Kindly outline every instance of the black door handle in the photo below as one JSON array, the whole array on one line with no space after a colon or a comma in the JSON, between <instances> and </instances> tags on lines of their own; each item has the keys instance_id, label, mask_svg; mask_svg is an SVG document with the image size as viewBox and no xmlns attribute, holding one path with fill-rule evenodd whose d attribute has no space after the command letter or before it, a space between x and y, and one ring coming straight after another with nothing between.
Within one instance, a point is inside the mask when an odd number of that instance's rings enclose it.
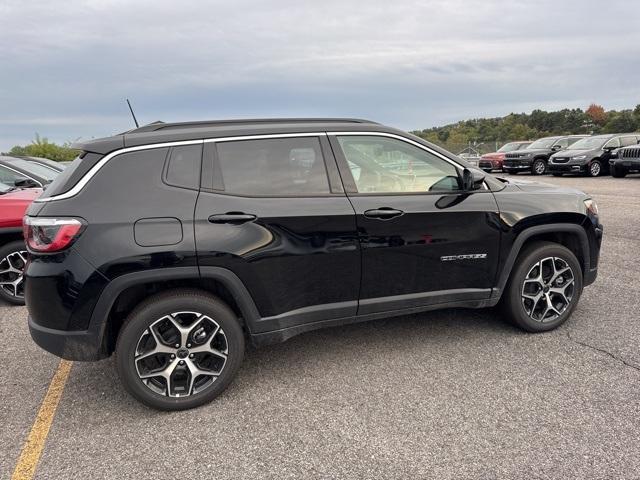
<instances>
[{"instance_id":1,"label":"black door handle","mask_svg":"<svg viewBox=\"0 0 640 480\"><path fill-rule=\"evenodd\" d=\"M363 215L367 218L386 220L401 216L405 213L400 210L395 209L388 207L380 207L382 208L366 210Z\"/></svg>"},{"instance_id":2,"label":"black door handle","mask_svg":"<svg viewBox=\"0 0 640 480\"><path fill-rule=\"evenodd\" d=\"M247 222L254 221L258 216L250 214L245 214L241 212L230 212L225 214L216 214L209 216L208 221L214 224L229 224L238 225L243 224Z\"/></svg>"}]
</instances>

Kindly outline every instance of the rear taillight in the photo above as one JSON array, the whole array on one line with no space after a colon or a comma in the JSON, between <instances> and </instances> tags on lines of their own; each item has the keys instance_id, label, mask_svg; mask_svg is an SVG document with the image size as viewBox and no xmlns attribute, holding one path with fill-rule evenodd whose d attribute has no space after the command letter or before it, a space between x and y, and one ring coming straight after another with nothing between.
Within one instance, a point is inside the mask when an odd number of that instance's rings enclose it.
<instances>
[{"instance_id":1,"label":"rear taillight","mask_svg":"<svg viewBox=\"0 0 640 480\"><path fill-rule=\"evenodd\" d=\"M78 237L82 232L85 226L84 221L76 218L57 218L35 217L25 216L23 222L23 231L26 242L29 249L35 252L50 253L61 251L70 246Z\"/></svg>"}]
</instances>

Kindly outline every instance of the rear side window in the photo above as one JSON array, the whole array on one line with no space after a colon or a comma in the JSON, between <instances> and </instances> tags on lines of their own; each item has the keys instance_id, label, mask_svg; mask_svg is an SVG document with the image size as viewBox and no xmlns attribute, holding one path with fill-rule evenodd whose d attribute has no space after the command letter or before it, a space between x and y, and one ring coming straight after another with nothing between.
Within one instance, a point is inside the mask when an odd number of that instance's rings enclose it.
<instances>
[{"instance_id":1,"label":"rear side window","mask_svg":"<svg viewBox=\"0 0 640 480\"><path fill-rule=\"evenodd\" d=\"M621 144L624 148L624 146L629 146L638 144L638 138L635 136L624 136L626 137L621 137Z\"/></svg>"},{"instance_id":2,"label":"rear side window","mask_svg":"<svg viewBox=\"0 0 640 480\"><path fill-rule=\"evenodd\" d=\"M169 150L167 165L165 171L165 182L171 185L185 188L198 189L200 176L200 170L202 154L202 144L186 145L173 147Z\"/></svg>"},{"instance_id":3,"label":"rear side window","mask_svg":"<svg viewBox=\"0 0 640 480\"><path fill-rule=\"evenodd\" d=\"M307 195L321 195L330 193L328 179L319 139L315 137L296 137L294 138L264 139L222 142L216 144L219 167L218 173L222 178L221 186L225 192L232 194L256 196Z\"/></svg>"}]
</instances>

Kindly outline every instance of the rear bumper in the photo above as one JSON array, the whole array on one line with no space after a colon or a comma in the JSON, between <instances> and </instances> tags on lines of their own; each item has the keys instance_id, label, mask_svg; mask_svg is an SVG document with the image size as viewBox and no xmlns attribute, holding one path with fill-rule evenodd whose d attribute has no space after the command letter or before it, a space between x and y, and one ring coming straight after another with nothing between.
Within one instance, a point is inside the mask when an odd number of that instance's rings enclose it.
<instances>
[{"instance_id":1,"label":"rear bumper","mask_svg":"<svg viewBox=\"0 0 640 480\"><path fill-rule=\"evenodd\" d=\"M37 324L30 315L28 321L29 330L32 338L36 344L45 350L57 356L68 360L81 361L94 361L109 357L109 355L104 349L101 341L103 336L101 331L88 330L84 331L76 331L58 330L41 326Z\"/></svg>"}]
</instances>

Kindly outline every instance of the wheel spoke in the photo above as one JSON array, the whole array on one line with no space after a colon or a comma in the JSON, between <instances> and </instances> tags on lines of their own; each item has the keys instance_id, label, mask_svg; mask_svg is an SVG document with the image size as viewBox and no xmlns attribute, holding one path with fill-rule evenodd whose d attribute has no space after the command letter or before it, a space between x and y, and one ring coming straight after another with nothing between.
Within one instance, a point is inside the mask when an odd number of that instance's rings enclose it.
<instances>
[{"instance_id":1,"label":"wheel spoke","mask_svg":"<svg viewBox=\"0 0 640 480\"><path fill-rule=\"evenodd\" d=\"M571 268L564 259L557 257L546 257L532 265L522 285L521 295L524 308L529 317L536 321L545 322L553 321L569 307L572 299L572 291L568 289L575 284L573 272ZM557 285L558 280L563 284Z\"/></svg>"}]
</instances>

